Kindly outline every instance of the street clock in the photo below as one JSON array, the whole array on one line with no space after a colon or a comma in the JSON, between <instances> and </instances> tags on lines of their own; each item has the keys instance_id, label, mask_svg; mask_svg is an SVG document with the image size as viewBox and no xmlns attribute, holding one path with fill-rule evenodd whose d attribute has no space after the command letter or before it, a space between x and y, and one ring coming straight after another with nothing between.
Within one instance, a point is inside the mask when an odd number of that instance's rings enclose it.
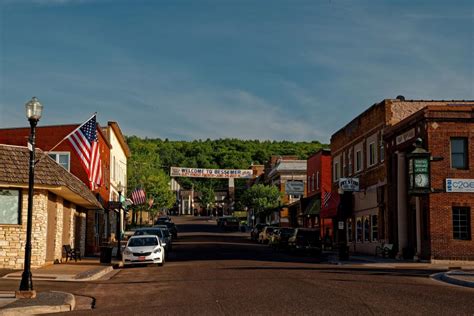
<instances>
[{"instance_id":1,"label":"street clock","mask_svg":"<svg viewBox=\"0 0 474 316\"><path fill-rule=\"evenodd\" d=\"M430 165L431 153L421 147L422 141L419 137L415 143L415 150L408 154L407 153L408 163L408 170L409 186L408 193L414 195L422 195L431 193Z\"/></svg>"}]
</instances>

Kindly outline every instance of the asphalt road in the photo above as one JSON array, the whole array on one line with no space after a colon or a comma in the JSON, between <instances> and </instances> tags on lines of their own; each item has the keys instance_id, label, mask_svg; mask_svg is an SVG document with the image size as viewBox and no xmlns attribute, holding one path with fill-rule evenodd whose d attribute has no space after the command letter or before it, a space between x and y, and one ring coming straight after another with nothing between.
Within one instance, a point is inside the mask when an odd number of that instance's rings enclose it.
<instances>
[{"instance_id":1,"label":"asphalt road","mask_svg":"<svg viewBox=\"0 0 474 316\"><path fill-rule=\"evenodd\" d=\"M122 269L109 280L84 283L36 282L36 290L61 290L95 298L95 308L90 311L77 311L67 314L76 315L88 314L107 315L241 315L332 314L336 315L349 314L383 314L474 315L474 290L440 283L428 277L434 271L401 269L377 269L354 265L338 266L324 263L324 259L276 252L265 246L250 242L247 234L219 232L214 222L196 218L176 218L180 233L168 261L164 267L141 267Z\"/></svg>"}]
</instances>

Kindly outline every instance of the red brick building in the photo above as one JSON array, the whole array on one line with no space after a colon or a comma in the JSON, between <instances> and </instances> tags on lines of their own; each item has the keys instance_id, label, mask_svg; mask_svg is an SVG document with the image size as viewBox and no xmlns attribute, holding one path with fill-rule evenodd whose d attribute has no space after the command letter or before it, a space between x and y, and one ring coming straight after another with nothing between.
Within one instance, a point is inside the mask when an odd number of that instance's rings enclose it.
<instances>
[{"instance_id":1,"label":"red brick building","mask_svg":"<svg viewBox=\"0 0 474 316\"><path fill-rule=\"evenodd\" d=\"M472 101L444 101L406 100L402 95L394 99L386 99L373 105L331 136L332 174L332 192L339 192L341 201L338 208L338 222L344 222L343 229L337 231L337 239L343 243L347 242L351 251L374 255L376 246L384 242L391 242L397 239L398 232L394 230L392 224L396 218L391 204L388 200L388 191L387 170L391 170L387 163L386 145L383 140L387 129L397 125L401 121L413 114L428 106L445 106L465 104L472 104ZM342 188L340 184L348 181L357 182L359 187L354 190ZM398 240L395 245L399 250L400 256L403 247L398 248Z\"/></svg>"},{"instance_id":2,"label":"red brick building","mask_svg":"<svg viewBox=\"0 0 474 316\"><path fill-rule=\"evenodd\" d=\"M385 132L384 139L387 145L388 177L388 205L390 205L390 242L398 244L405 256L431 260L474 260L474 243L473 239L474 213L474 101L469 107L465 102L457 104L453 102L447 106L428 106L405 119ZM417 197L408 195L406 161L407 154L414 150L413 143L418 138L423 139L423 148L429 151L432 156L443 160L431 162L431 187L435 193Z\"/></svg>"},{"instance_id":3,"label":"red brick building","mask_svg":"<svg viewBox=\"0 0 474 316\"><path fill-rule=\"evenodd\" d=\"M310 221L305 227L319 227L321 231L321 237L328 236L332 239L333 237L333 217L337 214L334 212L331 213L330 206L333 206L334 211L337 208L334 206L335 197L331 198L331 152L327 149L322 149L311 155L307 160L307 197L310 201L305 214L309 215Z\"/></svg>"},{"instance_id":4,"label":"red brick building","mask_svg":"<svg viewBox=\"0 0 474 316\"><path fill-rule=\"evenodd\" d=\"M53 159L67 170L73 174L88 186L89 186L88 176L81 163L79 158L68 141L64 140L52 151L48 153ZM92 253L97 252L102 240L106 240L109 234L105 229L108 216L102 212L97 212L93 210L89 210L87 216L87 230L86 253ZM98 124L97 133L99 142L102 165L102 173L103 184L99 189L94 192L99 201L106 209L110 194L110 144ZM36 129L36 147L42 149L45 153L50 150L66 136L79 126L79 124L70 124L72 125L38 126ZM30 128L9 128L7 129L0 129L0 144L4 144L25 146L30 132Z\"/></svg>"}]
</instances>

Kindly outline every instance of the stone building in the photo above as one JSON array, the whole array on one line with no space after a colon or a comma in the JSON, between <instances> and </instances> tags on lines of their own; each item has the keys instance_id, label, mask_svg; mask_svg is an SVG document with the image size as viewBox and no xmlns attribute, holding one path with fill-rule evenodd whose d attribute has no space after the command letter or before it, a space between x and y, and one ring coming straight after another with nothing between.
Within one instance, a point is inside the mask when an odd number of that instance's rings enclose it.
<instances>
[{"instance_id":1,"label":"stone building","mask_svg":"<svg viewBox=\"0 0 474 316\"><path fill-rule=\"evenodd\" d=\"M101 205L93 194L82 181L68 172L38 148L36 152L37 163L35 169L35 182L33 202L32 241L32 255L31 262L32 268L59 261L63 258L63 245L69 245L80 250L84 256L86 245L86 212L102 209ZM23 269L26 236L29 168L29 150L25 147L14 146L0 144L0 268Z\"/></svg>"},{"instance_id":2,"label":"stone building","mask_svg":"<svg viewBox=\"0 0 474 316\"><path fill-rule=\"evenodd\" d=\"M388 189L388 203L390 207L390 242L398 245L402 255L407 258L416 258L430 260L474 260L474 236L473 232L474 222L473 210L474 206L474 101L470 104L453 102L445 106L428 106L412 115L385 131L384 140L387 145ZM413 144L417 138L422 139L422 147L428 151L434 159L430 164L430 173L432 193L418 196L408 194L408 184L407 155L414 150Z\"/></svg>"}]
</instances>

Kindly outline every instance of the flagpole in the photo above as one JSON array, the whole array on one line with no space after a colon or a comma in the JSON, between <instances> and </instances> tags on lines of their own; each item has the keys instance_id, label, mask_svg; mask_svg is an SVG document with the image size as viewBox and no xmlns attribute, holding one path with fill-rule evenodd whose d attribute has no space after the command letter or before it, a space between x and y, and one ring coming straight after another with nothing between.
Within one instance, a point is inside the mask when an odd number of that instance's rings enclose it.
<instances>
[{"instance_id":1,"label":"flagpole","mask_svg":"<svg viewBox=\"0 0 474 316\"><path fill-rule=\"evenodd\" d=\"M90 118L85 121L71 132L67 135L59 142L49 150L45 152L47 154L53 150L57 147L65 140L79 129L90 120L95 116L97 115L97 112L94 112L94 113Z\"/></svg>"}]
</instances>

